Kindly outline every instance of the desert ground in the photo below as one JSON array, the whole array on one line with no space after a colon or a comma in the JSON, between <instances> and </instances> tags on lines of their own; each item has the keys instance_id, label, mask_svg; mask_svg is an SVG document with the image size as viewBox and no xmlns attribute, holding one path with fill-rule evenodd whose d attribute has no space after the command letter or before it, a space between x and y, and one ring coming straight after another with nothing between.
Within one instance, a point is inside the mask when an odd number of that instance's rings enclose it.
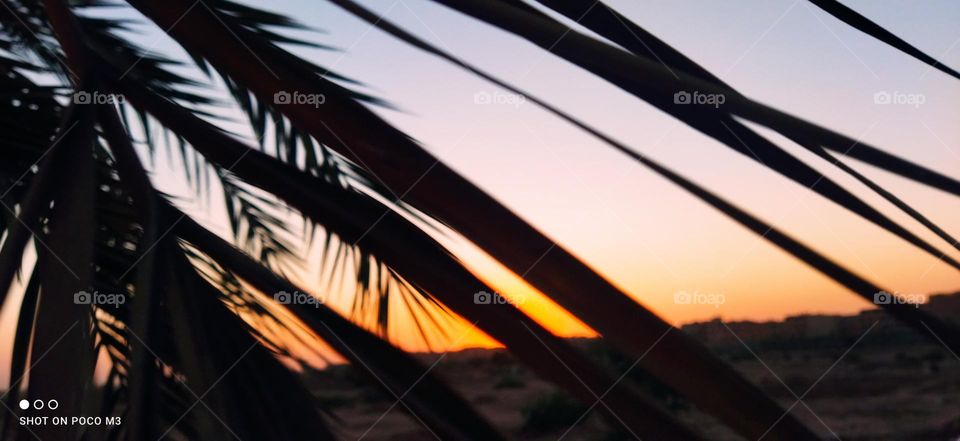
<instances>
[{"instance_id":1,"label":"desert ground","mask_svg":"<svg viewBox=\"0 0 960 441\"><path fill-rule=\"evenodd\" d=\"M957 440L960 432L960 359L940 345L874 312L853 317L816 318L816 322L863 323L842 332L823 333L806 327L802 335L787 333L788 323L729 323L728 327L716 321L688 326L688 330L825 439L862 440ZM501 350L470 349L446 354L424 354L420 356L427 367L436 363L432 371L447 381L504 433L517 439L541 441L614 440L634 439L631 434L608 422L597 411L587 412L585 406L571 399L518 364L510 354ZM340 421L339 428L348 439L381 440L430 440L437 439L393 399L362 383L351 367L337 366L308 374L311 387ZM692 423L711 439L734 440L740 439L636 368L626 375L625 382L647 394L682 419ZM582 339L574 342L618 377L632 364L598 340ZM732 337L731 332L744 333L743 343ZM876 322L876 326L864 334L861 329Z\"/></svg>"}]
</instances>

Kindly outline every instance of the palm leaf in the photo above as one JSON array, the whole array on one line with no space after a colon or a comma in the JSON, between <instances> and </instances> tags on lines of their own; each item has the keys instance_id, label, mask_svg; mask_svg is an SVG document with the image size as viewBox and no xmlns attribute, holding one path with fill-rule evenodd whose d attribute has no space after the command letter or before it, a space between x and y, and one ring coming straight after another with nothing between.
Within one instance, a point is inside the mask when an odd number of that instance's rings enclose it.
<instances>
[{"instance_id":1,"label":"palm leaf","mask_svg":"<svg viewBox=\"0 0 960 441\"><path fill-rule=\"evenodd\" d=\"M159 392L157 379L159 378L150 344L156 331L154 306L158 303L155 294L158 287L156 253L153 246L157 241L160 227L165 231L170 227L169 222L161 223L152 186L143 170L115 109L107 106L99 106L99 120L105 137L110 145L124 184L132 189L134 207L141 213L143 229L139 242L148 246L139 255L136 264L135 294L130 315L125 320L129 328L127 341L131 342L130 368L133 372L126 375L129 379L130 411L128 415L129 433L145 439L152 439L162 436L162 430L156 422L155 414ZM141 173L125 173L130 168Z\"/></svg>"},{"instance_id":2,"label":"palm leaf","mask_svg":"<svg viewBox=\"0 0 960 441\"><path fill-rule=\"evenodd\" d=\"M249 334L242 322L218 300L219 292L202 280L177 246L167 240L158 245L165 258L162 286L169 306L168 313L175 317L174 337L176 341L182 368L188 383L206 405L193 407L188 417L200 421L199 438L212 440L245 439L308 439L331 440L335 439L317 413L317 403L294 374L284 367ZM208 348L217 348L216 356L211 357ZM257 379L270 378L269 387ZM190 320L201 316L205 320ZM231 430L225 433L224 426Z\"/></svg>"},{"instance_id":3,"label":"palm leaf","mask_svg":"<svg viewBox=\"0 0 960 441\"><path fill-rule=\"evenodd\" d=\"M8 93L9 100L0 100L0 122L5 130L7 143L20 148L10 150L23 152L21 160L12 160L3 164L4 195L2 199L4 216L4 229L8 233L0 250L0 305L6 297L9 288L21 265L23 250L40 224L41 217L46 214L57 177L63 175L66 165L61 154L63 137L76 128L75 120L71 118L69 109L66 116L60 116L61 109L50 90L40 87L26 77L12 69L3 69L0 73L5 80L4 91ZM31 169L35 164L38 168L34 174ZM19 210L13 212L18 204Z\"/></svg>"},{"instance_id":4,"label":"palm leaf","mask_svg":"<svg viewBox=\"0 0 960 441\"><path fill-rule=\"evenodd\" d=\"M208 392L195 399L204 401L203 407L189 406L184 415L196 422L197 434L204 439L229 439L239 432L249 439L265 439L269 438L296 439L307 435L332 439L315 414L313 401L290 373L262 350L256 340L250 339L244 326L218 302L209 299L220 297L207 283L202 281L187 262L179 248L160 238L154 253L149 231L163 226L166 232L176 222L172 217L156 215L156 197L136 154L112 109L101 109L101 121L106 135L110 141L124 182L134 190L136 204L143 208L145 220L156 222L147 226L140 243L151 244L138 267L139 286L134 301L135 311L127 320L132 329L142 332L134 357L135 377L142 381L155 377L151 363L137 367L137 358L152 358L153 353L146 342L153 342L151 306L166 303L171 305L166 312L178 326L173 326L179 352L177 365L187 377L187 382L192 388ZM138 418L135 425L151 437L178 429L179 417L165 429L152 425L153 414L140 415L149 405L130 416ZM271 391L256 388L251 392L243 391L236 382L255 371L257 378L271 378ZM141 399L157 395L157 391L148 385L131 383L132 394L145 394ZM232 420L227 426L233 433L226 436L218 424L221 418ZM182 324L188 322L198 323L188 317L206 317L210 323L193 326ZM206 346L219 348L216 357L202 355ZM166 275L160 280L154 279L152 272L155 265ZM166 256L163 263L153 264L156 253ZM217 415L212 409L227 409L226 416ZM249 402L259 403L265 407L236 405ZM153 289L157 282L165 289ZM214 328L219 334L210 334Z\"/></svg>"},{"instance_id":5,"label":"palm leaf","mask_svg":"<svg viewBox=\"0 0 960 441\"><path fill-rule=\"evenodd\" d=\"M275 175L285 175L292 170L306 186L316 184L334 191L350 191L339 182L332 182L322 176L313 176L295 169L265 153L249 148L216 127L198 118L185 109L159 97L132 81L121 81L116 87L128 97L132 104L158 118L164 126L177 133L202 153L212 166L222 170L229 212L249 209L251 220L247 224L246 232L254 231L261 235L261 261L270 262L263 254L272 243L274 247L286 247L286 243L275 237L279 221L273 222L265 206L277 203L253 194L244 188L250 185L269 188L278 191L277 186L265 181L262 172L256 168L256 162L266 162ZM389 288L383 293L393 293L403 296L422 293L393 272L375 272L381 265L376 261L372 266L356 268L358 294L362 297L379 296L378 287L384 284ZM355 248L354 240L339 239L338 253L366 258L370 256ZM320 262L331 267L331 272L343 274L348 263L337 259L330 261ZM369 188L363 174L350 172L346 177L365 189ZM388 310L374 317L381 331L386 332ZM243 179L243 185L232 183L238 173ZM363 317L367 310L356 310L356 316ZM227 147L217 147L220 142L228 142ZM424 304L423 313L429 317L428 309ZM434 302L430 296L421 295L430 302ZM234 225L234 231L240 231L241 227ZM281 197L283 201L290 203L287 198Z\"/></svg>"},{"instance_id":6,"label":"palm leaf","mask_svg":"<svg viewBox=\"0 0 960 441\"><path fill-rule=\"evenodd\" d=\"M400 397L413 414L427 422L432 429L450 439L484 439L495 440L503 438L458 395L429 373L427 368L400 350L338 315L324 305L295 305L283 305L305 323L319 336L377 385L382 385L392 397ZM258 264L187 217L177 224L176 233L232 270L237 272L263 293L290 292L309 292L301 287L295 286Z\"/></svg>"},{"instance_id":7,"label":"palm leaf","mask_svg":"<svg viewBox=\"0 0 960 441\"><path fill-rule=\"evenodd\" d=\"M91 284L93 247L96 224L94 206L96 179L93 157L93 109L78 109L76 113L77 129L66 136L64 158L71 167L71 183L57 191L56 203L50 218L50 234L43 238L51 247L38 249L38 267L41 292L36 315L44 319L36 321L31 353L37 357L31 360L30 379L28 392L31 397L57 397L63 412L73 415L85 414L84 403L92 392L92 379L95 360L90 339L91 311L89 304L76 304L74 297L78 292L88 290ZM34 429L39 437L74 439L81 430L79 426L42 425ZM71 366L70 370L64 371L63 366Z\"/></svg>"},{"instance_id":8,"label":"palm leaf","mask_svg":"<svg viewBox=\"0 0 960 441\"><path fill-rule=\"evenodd\" d=\"M679 106L673 93L683 91L691 94L697 88L682 88L650 90L651 82L644 81L638 76L624 76L622 69L613 67L632 61L627 53L573 31L544 15L531 13L528 8L517 8L501 2L480 3L458 0L435 0L458 11L520 36L590 71L684 122L694 128L823 196L955 268L960 270L960 263L895 222L816 170L737 121L720 109L709 106ZM675 82L682 77L658 64L659 75L669 75L670 82ZM808 142L813 142L809 136L785 132L786 136ZM609 63L598 63L606 57ZM726 97L732 100L741 97ZM957 241L949 240L951 245Z\"/></svg>"},{"instance_id":9,"label":"palm leaf","mask_svg":"<svg viewBox=\"0 0 960 441\"><path fill-rule=\"evenodd\" d=\"M667 178L756 233L870 301L873 295L884 290L867 281L778 230L658 163L632 150L592 127L536 97L514 87L413 36L350 0L330 0L362 19L400 39L462 67L541 106L573 125L580 128ZM650 56L676 63L682 70L695 72L703 78L724 84L710 73L675 50L602 3L584 2L580 0L538 0L545 4L617 43L636 52L643 50ZM880 305L897 311L891 314L903 320L929 338L934 338L923 325L936 322L937 329L944 329L943 335L958 336L956 329L942 320L909 307L907 312L899 311L903 305ZM874 186L874 190L882 194L887 193L889 199L899 202L897 198L864 177L865 184ZM950 347L960 346L960 339L948 337ZM842 163L837 163L853 176L862 176ZM931 223L929 227L951 239L947 234ZM905 205L900 207L909 212L913 209ZM925 220L919 213L912 212L918 217Z\"/></svg>"},{"instance_id":10,"label":"palm leaf","mask_svg":"<svg viewBox=\"0 0 960 441\"><path fill-rule=\"evenodd\" d=\"M637 55L659 61L670 67L724 87L733 89L705 69L669 45L648 32L602 2L593 2L585 0L536 0L542 4L585 26L589 29L627 49ZM894 195L850 167L822 148L819 144L802 139L791 139L855 178L909 215L956 248L960 249L960 242L915 209ZM734 119L727 119L725 123L742 131L747 129Z\"/></svg>"},{"instance_id":11,"label":"palm leaf","mask_svg":"<svg viewBox=\"0 0 960 441\"><path fill-rule=\"evenodd\" d=\"M813 4L846 24L895 48L940 71L955 78L960 80L960 73L923 52L874 22L850 8L835 0L808 0Z\"/></svg>"},{"instance_id":12,"label":"palm leaf","mask_svg":"<svg viewBox=\"0 0 960 441\"><path fill-rule=\"evenodd\" d=\"M306 320L318 334L322 336L346 358L366 367L372 365L379 368L371 374L378 380L386 378L392 386L390 392L395 396L407 396L409 388L416 386L420 389L410 394L411 405L427 418L435 429L456 439L502 439L499 435L478 416L458 397L435 379L423 377L424 368L398 350L374 336L353 325L325 307L312 311L308 306L300 305L297 316ZM253 274L252 280L262 292L305 291L294 287L263 267L253 262L182 214L168 212L165 219L173 219L176 214L178 230L192 232L195 241L221 252L213 256L216 261L245 270L245 274ZM113 142L118 148L114 150L122 159L121 168L130 171L130 179L139 181L141 186L149 186L146 175L125 136L113 120ZM354 343L350 347L343 342L343 337ZM361 351L364 356L359 358L354 350ZM427 391L426 399L420 397L422 391Z\"/></svg>"},{"instance_id":13,"label":"palm leaf","mask_svg":"<svg viewBox=\"0 0 960 441\"><path fill-rule=\"evenodd\" d=\"M590 404L613 379L520 312L508 307L470 304L470 294L485 287L427 233L405 217L423 213L471 239L633 355L650 350L641 364L745 435L755 435L780 409L730 368L626 296L501 205L428 154L413 141L365 108L379 102L333 81L350 82L281 49L280 44L309 44L275 30L301 28L293 19L224 0L211 1L184 15L188 2L174 0L171 5L132 2L166 29L174 17L191 31L170 30L204 72L221 76L261 139L271 123L276 145L274 157L252 149L196 117L212 115L197 107L188 110L157 98L157 94L194 106L212 103L180 87L204 86L171 73L166 57L154 57L115 35L126 30L126 21L72 16L64 1L38 2L11 0L15 8L0 14L0 32L14 42L0 46L20 59L0 56L3 69L47 70L65 77L94 67L117 79L111 68L141 56L145 61L124 81L109 87L141 95L137 111L151 151L155 151L149 127L155 117L167 137L175 136L190 185L203 195L211 173L223 182L236 238L264 267L194 224L190 227L221 257L181 249L172 238L153 243L178 214L156 195L114 110L99 115L111 153L98 146L51 153L61 164L81 166L71 188L54 193L49 187L52 159L19 179L13 170L35 163L48 143L15 130L16 161L0 167L2 179L23 183L2 197L12 207L20 205L20 218L5 216L0 227L9 231L0 256L0 281L9 286L33 229L19 226L40 225L55 198L49 225L36 240L56 240L55 249L43 249L27 294L39 292L36 350L51 345L49 318L68 317L69 307L53 314L49 293L63 298L69 284L49 276L61 252L73 263L83 261L85 281L74 284L126 293L135 299L131 308L93 308L77 346L107 353L111 361L110 380L101 397L89 392L92 357L80 358L80 373L57 381L75 388L69 407L115 412L126 409L124 394L132 394L132 438L153 438L165 427L172 438L230 439L219 427L220 414L246 439L334 437L317 416L312 398L275 357L292 357L283 344L263 331L275 318L261 297L240 287L240 280L219 260L230 260L263 291L294 287L284 280L276 252L291 254L287 242L275 232L286 228L273 195L325 230L334 270L348 264L358 266L356 310L376 310L377 327L387 328L389 283L396 280L403 299L428 311L449 306L516 351L524 363ZM848 138L747 99L659 40L653 44L678 71L670 75L650 60L653 49L624 43L621 25L612 35L598 23L625 19L602 3L596 15L592 4L585 12L587 26L634 53L629 54L575 34L564 55L641 98L664 105L664 110L742 153L760 149L760 161L802 184L823 177L738 121L734 115L769 126L850 174L956 247L957 241L914 209L825 150L846 149ZM762 221L537 98L537 103L656 171L760 235L864 297L879 288ZM698 437L631 391L617 389L605 399L601 411L630 430L650 438L689 439ZM490 429L468 409L443 410L436 407L448 392L441 383L409 400L440 432L462 439L482 438L471 431ZM443 0L471 8L512 32L524 27L532 40L566 28L519 0L465 6L458 0ZM957 181L866 145L850 155L956 194ZM824 196L936 256L940 252L831 181ZM331 321L361 342L396 356L390 344L326 309L318 314L292 310L326 340L337 336L319 329ZM728 94L724 110L669 109L665 86ZM935 330L955 350L960 337L955 328L897 304L889 312L915 327ZM330 97L323 109L268 104L273 93L292 87ZM508 85L376 18L373 25L504 86ZM771 435L783 439L809 439L810 433L788 416ZM384 387L395 392L409 384L419 366L410 363ZM92 145L92 116L87 112L69 118L83 122L82 141L71 135L71 144ZM88 429L83 439L116 439L121 431ZM210 406L202 405L184 380L209 392ZM90 238L77 250L64 249L69 234ZM581 0L542 0L572 10L585 6ZM277 390L249 385L264 377L276 380ZM366 11L347 0L333 0L359 16ZM16 129L14 119L0 107L0 123ZM66 52L74 69L60 68L60 48ZM386 187L387 183L414 202L410 207ZM222 348L226 357L202 353L206 347ZM295 406L276 399L277 392L292 396ZM129 338L142 332L149 344L137 344ZM65 212L80 219L76 226L64 223ZM41 135L53 132L49 111ZM95 0L76 3L80 7L104 5ZM20 312L23 317L32 309L27 298ZM727 410L731 398L746 407ZM389 355L377 365L404 360ZM262 402L266 410L237 403ZM49 353L61 361L67 350ZM296 157L308 155L303 170ZM16 12L30 12L25 23ZM628 32L640 28L626 21ZM424 260L410 261L411 251Z\"/></svg>"},{"instance_id":14,"label":"palm leaf","mask_svg":"<svg viewBox=\"0 0 960 441\"><path fill-rule=\"evenodd\" d=\"M671 326L635 302L508 210L428 154L403 134L354 101L337 86L324 80L304 76L295 65L288 68L290 55L263 43L236 27L225 29L218 19L203 11L191 10L186 2L167 2L162 6L133 0L132 5L165 29L177 19L181 24L168 32L189 51L197 53L246 84L260 99L270 99L274 93L285 90L324 94L327 102L318 108L294 105L284 106L284 114L317 138L357 163L365 166L394 189L409 189L408 196L413 205L451 226L477 243L518 274L523 273L532 284L575 313L588 324L635 356L643 354L666 333L664 340L642 360L641 364L676 388L709 404L702 406L727 415L730 421L756 421L754 431L757 436L770 425L758 428L781 417L782 412L757 389L695 342L680 333L667 332ZM776 426L786 433L804 433L788 420ZM721 397L744 397L744 406L731 406ZM236 38L240 38L249 51L235 47ZM679 375L681 368L699 370ZM583 299L582 292L591 292L592 299ZM389 163L382 161L388 153L394 160ZM496 232L489 225L497 225Z\"/></svg>"},{"instance_id":15,"label":"palm leaf","mask_svg":"<svg viewBox=\"0 0 960 441\"><path fill-rule=\"evenodd\" d=\"M587 361L568 344L551 334L511 305L478 305L473 302L473 293L492 290L477 279L436 242L408 220L375 200L356 191L348 190L292 169L278 160L247 146L188 113L134 85L121 82L118 87L132 102L144 107L206 155L211 162L232 165L233 172L249 183L276 195L317 222L336 232L339 237L371 252L412 283L469 320L513 351L523 361L548 378L569 389L573 395L591 404L595 398L592 391L603 390L613 383L612 379ZM666 417L625 389L617 388L608 395L607 402L624 404L615 411L636 432L660 430L659 425L651 425L649 415L659 415L664 422ZM665 426L662 430L681 431L681 427ZM415 262L408 258L410 252L418 256ZM574 375L566 367L573 369Z\"/></svg>"},{"instance_id":16,"label":"palm leaf","mask_svg":"<svg viewBox=\"0 0 960 441\"><path fill-rule=\"evenodd\" d=\"M20 306L20 311L15 332L10 367L10 383L4 399L6 407L10 409L19 409L17 403L20 399L20 390L28 368L29 358L30 338L33 331L37 303L39 295L39 277L33 273L26 287ZM0 433L3 437L10 436L11 432L15 433L19 429L18 425L10 424L21 415L13 415L13 417L5 418Z\"/></svg>"}]
</instances>

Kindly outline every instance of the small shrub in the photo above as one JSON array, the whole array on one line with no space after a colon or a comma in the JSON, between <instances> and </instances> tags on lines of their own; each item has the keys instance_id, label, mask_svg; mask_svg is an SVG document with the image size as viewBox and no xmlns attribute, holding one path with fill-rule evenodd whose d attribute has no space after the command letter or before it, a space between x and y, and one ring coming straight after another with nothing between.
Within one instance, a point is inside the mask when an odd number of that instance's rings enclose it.
<instances>
[{"instance_id":1,"label":"small shrub","mask_svg":"<svg viewBox=\"0 0 960 441\"><path fill-rule=\"evenodd\" d=\"M342 394L332 394L328 395L321 395L316 397L322 408L338 408L350 406L354 401L353 397Z\"/></svg>"},{"instance_id":2,"label":"small shrub","mask_svg":"<svg viewBox=\"0 0 960 441\"><path fill-rule=\"evenodd\" d=\"M516 389L525 387L527 385L520 376L516 369L511 369L499 377L494 385L494 389Z\"/></svg>"},{"instance_id":3,"label":"small shrub","mask_svg":"<svg viewBox=\"0 0 960 441\"><path fill-rule=\"evenodd\" d=\"M521 410L524 418L523 431L527 433L543 433L570 427L580 418L587 409L584 405L565 394L556 392L538 398Z\"/></svg>"}]
</instances>

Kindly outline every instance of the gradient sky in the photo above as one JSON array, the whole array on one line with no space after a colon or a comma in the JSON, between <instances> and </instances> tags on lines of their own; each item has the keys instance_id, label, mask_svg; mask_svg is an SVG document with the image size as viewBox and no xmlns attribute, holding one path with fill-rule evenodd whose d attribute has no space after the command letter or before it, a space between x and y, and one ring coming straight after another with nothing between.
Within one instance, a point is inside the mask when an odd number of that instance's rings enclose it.
<instances>
[{"instance_id":1,"label":"gradient sky","mask_svg":"<svg viewBox=\"0 0 960 441\"><path fill-rule=\"evenodd\" d=\"M269 5L325 32L296 33L342 51L295 50L326 68L365 83L367 91L392 102L400 111L379 108L375 111L420 141L428 149L671 323L682 323L714 318L770 320L801 313L852 313L872 306L766 242L662 178L533 105L476 105L474 94L499 92L495 87L455 67L399 42L327 3L304 0L277 0ZM850 28L802 0L698 1L610 0L614 7L751 97L955 177L960 168L960 82ZM882 286L903 293L927 294L960 290L960 278L954 270L887 233L578 68L519 39L424 0L366 0L360 2L417 35L576 115L635 149L734 202ZM953 68L960 68L960 2L849 1L845 3ZM470 267L506 295L525 299L523 307L560 335L591 335L591 331L466 243L451 245ZM960 199L852 161L855 167L913 205L948 231L960 235ZM761 128L761 132L945 251L948 246L882 200L803 149ZM924 95L926 101L920 107L874 104L873 95L881 91ZM723 295L723 305L677 305L673 298L678 291ZM154 30L141 36L145 46L180 56L181 52ZM154 180L170 192L182 188L182 178L161 167ZM491 344L481 334L453 332L456 347ZM226 224L217 215L199 215L212 228L224 233ZM409 349L424 349L412 339L401 343Z\"/></svg>"},{"instance_id":2,"label":"gradient sky","mask_svg":"<svg viewBox=\"0 0 960 441\"><path fill-rule=\"evenodd\" d=\"M668 320L679 323L713 318L766 320L804 312L851 313L871 306L661 178L529 103L518 106L473 104L475 92L495 93L495 87L414 49L323 3L297 14L303 22L319 24L327 33L320 41L342 48L344 53L305 52L323 66L359 80L403 110L378 112L417 138L429 149ZM878 146L950 175L960 170L960 83L852 29L804 1L612 1L611 5L753 98ZM524 41L429 2L408 0L362 3L427 40L571 112L636 149L726 197L891 291L926 294L960 289L957 272L872 225L585 72ZM960 5L955 2L860 2L847 4L949 65L960 68ZM858 163L853 164L952 232L960 232L960 203L957 199ZM939 247L943 243L885 202L811 154L776 135L768 136ZM926 102L918 107L874 104L873 96L878 91L923 94ZM727 302L719 307L674 304L676 291L722 294ZM467 259L491 280L523 293L516 283L482 259ZM583 329L565 321L554 328L574 335ZM293 8L317 2L293 2Z\"/></svg>"}]
</instances>

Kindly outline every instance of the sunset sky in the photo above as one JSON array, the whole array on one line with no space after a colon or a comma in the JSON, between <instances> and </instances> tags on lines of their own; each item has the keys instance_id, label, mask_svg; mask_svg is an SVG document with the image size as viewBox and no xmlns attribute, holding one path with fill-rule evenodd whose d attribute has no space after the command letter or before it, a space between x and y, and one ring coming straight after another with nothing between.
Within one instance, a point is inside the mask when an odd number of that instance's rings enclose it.
<instances>
[{"instance_id":1,"label":"sunset sky","mask_svg":"<svg viewBox=\"0 0 960 441\"><path fill-rule=\"evenodd\" d=\"M669 321L679 323L712 318L766 320L804 312L851 313L872 306L650 171L531 104L475 105L474 94L499 90L449 64L404 45L331 6L302 2L278 9L305 11L297 18L325 29L319 41L342 48L345 52L304 51L325 67L358 79L402 110L378 112L422 142L426 147ZM949 174L960 171L960 83L845 25L802 0L738 2L612 1L614 7L751 97ZM811 192L689 128L639 100L528 43L439 6L421 1L366 1L365 5L427 40L572 113L806 242L881 286L904 293L927 294L960 290L960 275L947 266ZM960 66L960 3L844 2L952 67ZM851 163L950 231L960 233L960 201L947 195L855 162ZM761 129L766 135L942 249L948 246L871 192L801 148ZM467 261L505 292L527 293L523 285L488 261L468 253ZM585 330L530 298L524 308L551 317L544 321L560 333L579 334ZM874 104L875 92L922 94L926 101L920 106ZM673 296L678 291L723 295L724 305L676 305Z\"/></svg>"},{"instance_id":2,"label":"sunset sky","mask_svg":"<svg viewBox=\"0 0 960 441\"><path fill-rule=\"evenodd\" d=\"M773 320L800 313L852 313L872 306L627 157L528 102L477 104L475 95L505 93L473 75L404 44L327 3L305 0L276 0L270 6L324 32L297 32L298 36L341 49L334 51L295 48L296 52L331 70L364 83L366 91L391 102L397 110L375 108L376 112L421 142L427 150L480 186L646 306L675 324L721 317L725 319ZM700 1L609 0L609 4L751 97L952 176L960 170L960 82L839 22L803 0ZM927 294L960 291L960 274L901 240L580 69L522 40L424 0L363 0L363 4L424 39L569 112L787 232L881 286L902 293ZM960 2L843 1L848 5L953 68L960 68ZM450 242L455 252L479 275L508 297L523 299L522 307L560 335L583 336L592 332L467 243ZM960 235L960 199L852 161L852 165L898 195L952 234ZM759 131L946 252L948 245L871 192L810 153L761 127ZM161 159L154 180L161 189L186 195L182 177ZM153 29L139 36L144 46L183 59L171 41ZM679 291L723 296L723 305L676 305L674 295ZM919 94L925 100L920 106L874 104L875 93ZM193 212L213 230L227 233L220 206ZM460 347L491 344L479 333L454 331L449 346ZM425 349L400 329L397 340L408 349ZM317 278L308 271L299 277L307 287ZM11 320L6 313L2 326L10 330Z\"/></svg>"}]
</instances>

